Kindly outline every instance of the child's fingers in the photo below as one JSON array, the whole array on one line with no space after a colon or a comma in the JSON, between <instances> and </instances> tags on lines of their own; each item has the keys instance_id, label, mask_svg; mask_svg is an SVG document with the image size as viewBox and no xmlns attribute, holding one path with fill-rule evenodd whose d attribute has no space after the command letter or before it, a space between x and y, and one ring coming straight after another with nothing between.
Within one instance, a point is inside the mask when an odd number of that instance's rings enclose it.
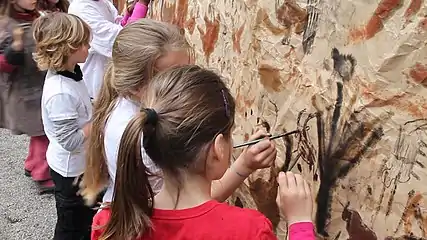
<instances>
[{"instance_id":1,"label":"child's fingers","mask_svg":"<svg viewBox=\"0 0 427 240\"><path fill-rule=\"evenodd\" d=\"M295 174L295 178L296 186L297 189L299 194L305 197L306 195L304 184L304 180L302 176L299 174Z\"/></svg>"},{"instance_id":2,"label":"child's fingers","mask_svg":"<svg viewBox=\"0 0 427 240\"><path fill-rule=\"evenodd\" d=\"M278 177L277 179L279 186L279 194L283 188L287 188L288 187L288 183L286 174L284 172L280 172Z\"/></svg>"},{"instance_id":3,"label":"child's fingers","mask_svg":"<svg viewBox=\"0 0 427 240\"><path fill-rule=\"evenodd\" d=\"M265 130L259 129L261 130L256 131L253 135L249 137L249 141L251 141L259 139L264 137L268 135L268 134Z\"/></svg>"},{"instance_id":4,"label":"child's fingers","mask_svg":"<svg viewBox=\"0 0 427 240\"><path fill-rule=\"evenodd\" d=\"M257 148L258 147L254 146L250 149L252 154L255 156L254 159L257 162L264 162L270 155L274 155L274 152L277 150L274 148L272 148L270 144L266 145L261 145Z\"/></svg>"},{"instance_id":5,"label":"child's fingers","mask_svg":"<svg viewBox=\"0 0 427 240\"><path fill-rule=\"evenodd\" d=\"M16 27L13 31L12 36L14 40L22 40L22 37L24 33L23 28L19 27L17 29Z\"/></svg>"},{"instance_id":6,"label":"child's fingers","mask_svg":"<svg viewBox=\"0 0 427 240\"><path fill-rule=\"evenodd\" d=\"M304 190L306 194L306 195L311 201L311 189L307 181L304 181Z\"/></svg>"},{"instance_id":7,"label":"child's fingers","mask_svg":"<svg viewBox=\"0 0 427 240\"><path fill-rule=\"evenodd\" d=\"M297 190L295 175L292 172L288 172L286 173L288 186L289 191L294 192Z\"/></svg>"},{"instance_id":8,"label":"child's fingers","mask_svg":"<svg viewBox=\"0 0 427 240\"><path fill-rule=\"evenodd\" d=\"M277 187L276 202L277 206L280 208L281 205L280 200L280 183L278 187Z\"/></svg>"},{"instance_id":9,"label":"child's fingers","mask_svg":"<svg viewBox=\"0 0 427 240\"><path fill-rule=\"evenodd\" d=\"M268 167L266 166L270 167L274 165L276 157L276 151L274 148L273 152L272 152L262 161L262 165Z\"/></svg>"},{"instance_id":10,"label":"child's fingers","mask_svg":"<svg viewBox=\"0 0 427 240\"><path fill-rule=\"evenodd\" d=\"M266 151L271 147L270 140L263 140L253 145L248 147L248 152L249 150L251 154L256 155L257 155L264 151ZM275 148L270 148L272 149L274 149Z\"/></svg>"}]
</instances>

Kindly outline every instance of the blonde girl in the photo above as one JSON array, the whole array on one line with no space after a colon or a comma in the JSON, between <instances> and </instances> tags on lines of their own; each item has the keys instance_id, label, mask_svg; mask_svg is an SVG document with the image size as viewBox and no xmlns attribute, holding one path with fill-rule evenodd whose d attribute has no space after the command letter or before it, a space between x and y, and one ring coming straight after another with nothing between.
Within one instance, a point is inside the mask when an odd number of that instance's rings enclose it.
<instances>
[{"instance_id":1,"label":"blonde girl","mask_svg":"<svg viewBox=\"0 0 427 240\"><path fill-rule=\"evenodd\" d=\"M113 198L119 143L126 126L133 117L139 113L140 99L144 94L144 90L150 79L160 71L178 65L185 65L190 63L189 48L187 43L177 27L158 21L147 19L143 19L129 25L120 32L113 46L112 61L108 67L104 82L99 97L94 105L93 125L92 133L88 142L88 151L87 164L82 184L82 193L88 203L93 204L99 192L108 187L103 199L104 202L111 202ZM276 157L276 149L274 143L266 140L259 143L245 150L232 165L221 180L215 183L213 187L213 197L219 201L223 201L230 196L241 183L256 169L268 167L272 165ZM149 179L154 192L158 193L162 185L162 172L145 153L144 149L141 149L141 157L144 164L153 174ZM259 131L251 138L258 138L263 136L264 132Z\"/></svg>"},{"instance_id":2,"label":"blonde girl","mask_svg":"<svg viewBox=\"0 0 427 240\"><path fill-rule=\"evenodd\" d=\"M90 27L92 29L93 37L90 44L91 48L87 61L82 66L82 70L86 78L85 80L91 97L96 99L101 86L107 63L111 58L113 43L117 35L126 24L146 16L148 10L148 6L151 0L136 0L132 9L132 13L128 12L123 19L118 15L118 11L110 0L75 0L71 2L68 12L76 15L82 18Z\"/></svg>"},{"instance_id":3,"label":"blonde girl","mask_svg":"<svg viewBox=\"0 0 427 240\"><path fill-rule=\"evenodd\" d=\"M212 181L222 178L229 166L232 149L232 129L234 125L235 102L225 84L217 74L196 66L186 66L171 69L154 77L148 85L141 99L142 105L139 111L128 124L121 139L118 160L117 179L115 185L116 193L110 208L102 209L94 218L92 240L130 239L134 240L179 239L275 240L271 222L257 211L235 207L213 200L211 193ZM282 173L278 179L280 185L278 203L289 223L290 240L315 240L314 228L311 222L312 202L309 185L298 175ZM143 163L141 157L141 146L154 163L162 169L164 176L164 185L156 196L149 181L150 171Z\"/></svg>"},{"instance_id":4,"label":"blonde girl","mask_svg":"<svg viewBox=\"0 0 427 240\"><path fill-rule=\"evenodd\" d=\"M92 114L92 106L88 92L83 79L83 75L78 63L85 62L88 55L90 32L89 26L76 16L58 12L42 16L34 22L34 38L36 42L36 50L34 56L39 68L47 71L42 98L42 116L44 129L50 142L46 153L46 157L50 168L50 173L55 184L55 196L57 215L57 221L53 240L90 240L90 228L95 211L84 205L83 199L78 194L78 187L76 183L81 177L84 171L85 161L85 141L90 131L90 121Z\"/></svg>"}]
</instances>

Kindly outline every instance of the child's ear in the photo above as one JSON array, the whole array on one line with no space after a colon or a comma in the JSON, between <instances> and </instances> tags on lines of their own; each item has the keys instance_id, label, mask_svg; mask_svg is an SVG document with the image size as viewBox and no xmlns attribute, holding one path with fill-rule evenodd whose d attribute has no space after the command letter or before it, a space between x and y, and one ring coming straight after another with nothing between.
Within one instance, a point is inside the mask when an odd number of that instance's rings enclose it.
<instances>
[{"instance_id":1,"label":"child's ear","mask_svg":"<svg viewBox=\"0 0 427 240\"><path fill-rule=\"evenodd\" d=\"M227 158L228 158L229 150L229 141L223 134L219 134L215 139L213 144L215 153L218 159L218 160L222 161Z\"/></svg>"},{"instance_id":2,"label":"child's ear","mask_svg":"<svg viewBox=\"0 0 427 240\"><path fill-rule=\"evenodd\" d=\"M230 157L230 143L229 139L222 134L219 134L214 140L209 150L208 157L206 161L206 175L209 179L214 180L220 179L223 175L229 165Z\"/></svg>"}]
</instances>

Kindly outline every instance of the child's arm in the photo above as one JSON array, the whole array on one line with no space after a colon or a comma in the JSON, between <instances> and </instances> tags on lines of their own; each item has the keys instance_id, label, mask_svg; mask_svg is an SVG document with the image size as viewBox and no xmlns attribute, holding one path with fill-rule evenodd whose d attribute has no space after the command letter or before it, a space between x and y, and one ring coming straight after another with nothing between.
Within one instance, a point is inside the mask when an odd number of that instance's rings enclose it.
<instances>
[{"instance_id":1,"label":"child's arm","mask_svg":"<svg viewBox=\"0 0 427 240\"><path fill-rule=\"evenodd\" d=\"M131 14L130 15L129 11L126 10L125 12L126 12L124 16L123 17L120 22L121 26L122 26L124 27L127 23Z\"/></svg>"},{"instance_id":2,"label":"child's arm","mask_svg":"<svg viewBox=\"0 0 427 240\"><path fill-rule=\"evenodd\" d=\"M288 221L289 236L289 240L315 240L314 227L312 220L313 201L311 194L311 188L301 175L290 172L284 173L280 172L277 180L279 185L278 190L278 194L276 198L276 202L286 221Z\"/></svg>"},{"instance_id":3,"label":"child's arm","mask_svg":"<svg viewBox=\"0 0 427 240\"><path fill-rule=\"evenodd\" d=\"M243 183L246 178L256 170L272 166L276 158L276 153L277 153L275 145L273 141L266 140L258 143L245 149L231 166L220 180L212 182L212 197L218 201L223 202ZM266 135L266 132L262 131L258 131L248 140L254 140Z\"/></svg>"},{"instance_id":4,"label":"child's arm","mask_svg":"<svg viewBox=\"0 0 427 240\"><path fill-rule=\"evenodd\" d=\"M125 25L146 17L148 10L149 0L139 0L135 5L131 15L125 24Z\"/></svg>"},{"instance_id":5,"label":"child's arm","mask_svg":"<svg viewBox=\"0 0 427 240\"><path fill-rule=\"evenodd\" d=\"M92 50L93 50L99 54L109 58L111 58L113 45L116 38L122 27L120 24L117 24L106 19L105 19L104 14L96 6L92 5L83 4L79 4L74 7L69 9L69 13L74 14L78 16L84 20L90 27L92 31L92 40L90 44Z\"/></svg>"},{"instance_id":6,"label":"child's arm","mask_svg":"<svg viewBox=\"0 0 427 240\"><path fill-rule=\"evenodd\" d=\"M289 227L289 240L315 240L314 227L313 223L311 222L300 222L292 224Z\"/></svg>"},{"instance_id":7,"label":"child's arm","mask_svg":"<svg viewBox=\"0 0 427 240\"><path fill-rule=\"evenodd\" d=\"M89 133L90 124L85 126L84 128L80 128L77 121L79 116L77 110L78 100L68 94L57 94L49 99L44 107L46 108L48 117L53 123L53 136L61 147L67 151L71 152L79 148L83 145L85 140Z\"/></svg>"},{"instance_id":8,"label":"child's arm","mask_svg":"<svg viewBox=\"0 0 427 240\"><path fill-rule=\"evenodd\" d=\"M150 2L150 0L139 0L138 2L134 3L134 4L133 8L129 9L126 10L126 14L125 15L121 21L121 25L124 26L137 20L146 17L148 10L148 6Z\"/></svg>"},{"instance_id":9,"label":"child's arm","mask_svg":"<svg viewBox=\"0 0 427 240\"><path fill-rule=\"evenodd\" d=\"M23 29L18 28L13 31L12 36L8 37L1 43L0 48L1 53L0 56L0 72L11 72L18 66L24 64L24 59L23 42L22 37L23 33Z\"/></svg>"}]
</instances>

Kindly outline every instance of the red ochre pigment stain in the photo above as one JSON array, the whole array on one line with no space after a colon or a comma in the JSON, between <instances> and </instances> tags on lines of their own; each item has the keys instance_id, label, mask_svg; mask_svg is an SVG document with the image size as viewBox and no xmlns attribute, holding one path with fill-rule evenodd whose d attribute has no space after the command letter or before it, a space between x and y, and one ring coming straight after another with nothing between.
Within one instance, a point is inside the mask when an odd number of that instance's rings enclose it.
<instances>
[{"instance_id":1,"label":"red ochre pigment stain","mask_svg":"<svg viewBox=\"0 0 427 240\"><path fill-rule=\"evenodd\" d=\"M281 28L274 25L266 12L267 11L263 9L259 9L261 10L258 10L256 20L256 28L257 28L262 24L274 35L281 35L287 32L287 29Z\"/></svg>"},{"instance_id":2,"label":"red ochre pigment stain","mask_svg":"<svg viewBox=\"0 0 427 240\"><path fill-rule=\"evenodd\" d=\"M418 222L419 226L418 226L421 230L423 234L423 240L427 235L427 221L426 217L421 214L417 213L419 212L420 205L423 200L423 196L418 192L411 191L409 194L407 204L401 218L404 226L404 230L405 234L410 235L411 235L413 228L413 221Z\"/></svg>"},{"instance_id":3,"label":"red ochre pigment stain","mask_svg":"<svg viewBox=\"0 0 427 240\"><path fill-rule=\"evenodd\" d=\"M423 1L424 0L412 0L409 6L406 10L404 14L406 21L409 21L411 17L418 13L422 5Z\"/></svg>"},{"instance_id":4,"label":"red ochre pigment stain","mask_svg":"<svg viewBox=\"0 0 427 240\"><path fill-rule=\"evenodd\" d=\"M220 17L218 14L213 21L209 20L207 16L204 17L204 18L206 29L204 30L199 26L197 27L199 32L203 47L203 50L205 54L206 62L209 63L209 60L211 55L215 49L215 45L217 42L219 34L220 26Z\"/></svg>"},{"instance_id":5,"label":"red ochre pigment stain","mask_svg":"<svg viewBox=\"0 0 427 240\"><path fill-rule=\"evenodd\" d=\"M193 34L195 29L195 23L196 25L195 18L194 16L190 18L185 24L185 26L188 30L190 34Z\"/></svg>"},{"instance_id":6,"label":"red ochre pigment stain","mask_svg":"<svg viewBox=\"0 0 427 240\"><path fill-rule=\"evenodd\" d=\"M232 36L233 46L233 50L236 52L240 54L241 52L241 44L240 46L241 37L245 27L245 23L243 23L237 30L233 30Z\"/></svg>"},{"instance_id":7,"label":"red ochre pigment stain","mask_svg":"<svg viewBox=\"0 0 427 240\"><path fill-rule=\"evenodd\" d=\"M268 90L273 90L271 91L279 92L281 89L282 84L280 74L280 70L271 66L267 64L261 64L258 69L258 71L260 79L261 84Z\"/></svg>"},{"instance_id":8,"label":"red ochre pigment stain","mask_svg":"<svg viewBox=\"0 0 427 240\"><path fill-rule=\"evenodd\" d=\"M364 108L387 107L393 107L399 110L407 113L416 118L427 118L427 104L424 98L420 100L418 99L415 100L410 98L407 94L397 95L385 98L385 99L377 97L377 95L371 91L367 92L365 90L364 96L369 99L372 99L368 104L364 106Z\"/></svg>"},{"instance_id":9,"label":"red ochre pigment stain","mask_svg":"<svg viewBox=\"0 0 427 240\"><path fill-rule=\"evenodd\" d=\"M164 7L161 11L161 21L168 22L168 23L172 23L174 21L175 11L175 4L166 3Z\"/></svg>"},{"instance_id":10,"label":"red ochre pigment stain","mask_svg":"<svg viewBox=\"0 0 427 240\"><path fill-rule=\"evenodd\" d=\"M358 29L351 30L349 38L351 42L356 42L365 39L370 39L376 35L376 34L382 30L384 22L391 16L392 16L395 10L399 8L402 4L403 0L382 0L378 5L375 11L366 26Z\"/></svg>"},{"instance_id":11,"label":"red ochre pigment stain","mask_svg":"<svg viewBox=\"0 0 427 240\"><path fill-rule=\"evenodd\" d=\"M414 67L411 68L409 72L409 76L416 82L423 85L423 86L427 87L427 65L423 65L420 63L416 63Z\"/></svg>"},{"instance_id":12,"label":"red ochre pigment stain","mask_svg":"<svg viewBox=\"0 0 427 240\"><path fill-rule=\"evenodd\" d=\"M184 24L185 24L188 11L188 0L179 0L176 2L178 2L175 13L174 24L178 25L180 28L184 28Z\"/></svg>"},{"instance_id":13,"label":"red ochre pigment stain","mask_svg":"<svg viewBox=\"0 0 427 240\"><path fill-rule=\"evenodd\" d=\"M295 28L295 33L299 34L299 33L303 32L303 30L307 20L307 13L305 9L300 7L294 0L292 1L285 1L281 7L279 7L276 11L276 15L277 19L281 25L287 28L291 28L294 24Z\"/></svg>"},{"instance_id":14,"label":"red ochre pigment stain","mask_svg":"<svg viewBox=\"0 0 427 240\"><path fill-rule=\"evenodd\" d=\"M246 133L244 135L244 141L248 141L249 139L249 135L250 134Z\"/></svg>"},{"instance_id":15,"label":"red ochre pigment stain","mask_svg":"<svg viewBox=\"0 0 427 240\"><path fill-rule=\"evenodd\" d=\"M176 2L171 4L167 2L161 12L161 19L162 21L174 24L180 27L181 29L185 27L187 14L188 12L188 0L179 0Z\"/></svg>"}]
</instances>

